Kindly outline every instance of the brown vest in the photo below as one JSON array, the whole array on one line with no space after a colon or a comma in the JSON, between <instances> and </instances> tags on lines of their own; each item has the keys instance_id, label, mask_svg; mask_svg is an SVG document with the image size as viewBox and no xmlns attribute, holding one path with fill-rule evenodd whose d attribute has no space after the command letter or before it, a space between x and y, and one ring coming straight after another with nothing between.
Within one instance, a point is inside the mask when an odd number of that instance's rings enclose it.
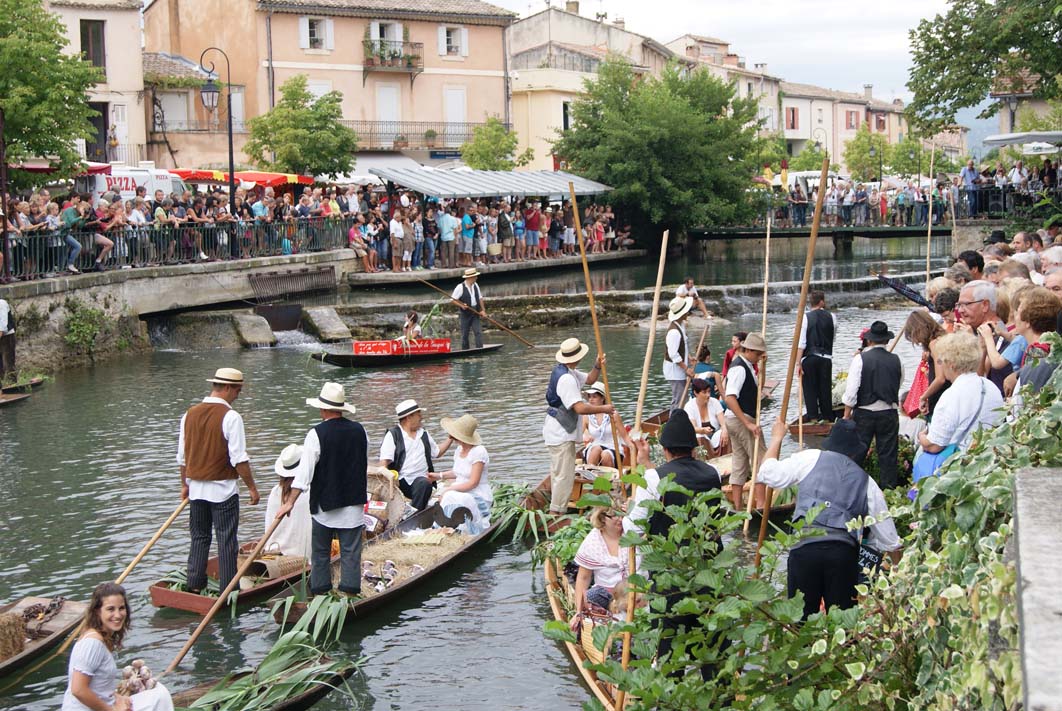
<instances>
[{"instance_id":1,"label":"brown vest","mask_svg":"<svg viewBox=\"0 0 1062 711\"><path fill-rule=\"evenodd\" d=\"M186 473L187 478L199 481L219 481L239 478L237 472L230 462L228 443L223 433L222 422L230 408L224 404L203 402L193 406L186 413L184 424L184 450Z\"/></svg>"},{"instance_id":2,"label":"brown vest","mask_svg":"<svg viewBox=\"0 0 1062 711\"><path fill-rule=\"evenodd\" d=\"M686 340L677 322L669 322L666 334L673 330L679 331L680 339L678 347L678 353L681 359L685 361L687 356L686 349ZM664 362L671 362L668 352L668 350L665 346L664 353Z\"/></svg>"}]
</instances>

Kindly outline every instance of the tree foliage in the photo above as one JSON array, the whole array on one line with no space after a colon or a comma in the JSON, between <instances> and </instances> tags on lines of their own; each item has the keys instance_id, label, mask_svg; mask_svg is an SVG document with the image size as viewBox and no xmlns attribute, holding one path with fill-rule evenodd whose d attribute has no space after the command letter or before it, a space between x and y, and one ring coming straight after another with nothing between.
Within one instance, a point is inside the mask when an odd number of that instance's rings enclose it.
<instances>
[{"instance_id":1,"label":"tree foliage","mask_svg":"<svg viewBox=\"0 0 1062 711\"><path fill-rule=\"evenodd\" d=\"M571 105L571 128L561 133L554 145L555 152L567 160L576 173L615 187L609 201L630 217L637 232L670 229L679 234L691 226L732 224L748 220L755 209L747 194L751 178L762 171L758 165L757 106L754 99L736 99L734 88L700 69L684 76L676 67L668 67L660 77L637 76L624 58L612 56L603 62L595 79L587 82L584 95Z\"/></svg>"},{"instance_id":2,"label":"tree foliage","mask_svg":"<svg viewBox=\"0 0 1062 711\"><path fill-rule=\"evenodd\" d=\"M871 132L865 123L860 125L855 136L844 146L844 160L848 170L853 178L858 181L871 181L877 178L881 163L887 163L889 156L889 147L886 137L882 134ZM869 155L872 147L875 151L875 156Z\"/></svg>"},{"instance_id":3,"label":"tree foliage","mask_svg":"<svg viewBox=\"0 0 1062 711\"><path fill-rule=\"evenodd\" d=\"M859 587L859 605L849 610L834 609L801 622L802 596L786 599L783 554L801 537L801 522L793 533L779 532L765 541L763 563L756 576L737 530L744 515L731 513L718 494L699 494L688 506L670 506L666 511L676 523L665 536L626 534L620 543L638 546L648 577L633 575L629 580L647 604L636 611L635 621L593 631L599 649L610 634L631 631L633 656L626 671L613 656L591 668L628 693L630 709L782 709L852 711L980 709L1006 711L1021 708L1022 680L1016 593L1017 572L1012 552L1006 552L1014 530L1014 474L1025 467L1056 467L1062 464L1062 372L1060 368L1040 393L1024 392L1024 405L1014 420L977 434L971 449L948 460L939 476L921 481L913 504L900 492L890 492L889 505L904 545L902 562ZM688 614L698 623L675 633L670 657L654 659L661 618L668 614ZM1062 338L1050 333L1051 362L1062 362ZM706 663L716 668L703 682L694 667ZM572 638L554 627L547 630L552 638ZM662 504L651 500L646 506L651 516ZM660 485L660 494L676 486L667 481Z\"/></svg>"},{"instance_id":4,"label":"tree foliage","mask_svg":"<svg viewBox=\"0 0 1062 711\"><path fill-rule=\"evenodd\" d=\"M483 125L475 127L472 137L460 147L461 156L466 165L477 170L509 171L528 164L534 157L534 151L530 147L517 156L518 137L516 133L510 130L496 117L492 116Z\"/></svg>"},{"instance_id":5,"label":"tree foliage","mask_svg":"<svg viewBox=\"0 0 1062 711\"><path fill-rule=\"evenodd\" d=\"M789 168L792 169L792 161L787 155L785 136L780 131L771 135L765 136L758 142L755 152L755 164L761 174L765 165L769 165L772 171L776 174L781 170L781 164L782 160L788 160Z\"/></svg>"},{"instance_id":6,"label":"tree foliage","mask_svg":"<svg viewBox=\"0 0 1062 711\"><path fill-rule=\"evenodd\" d=\"M913 65L907 86L915 96L908 108L910 120L928 135L955 121L959 109L979 105L992 90L1023 90L1026 79L1032 82L1033 93L1042 99L1061 96L1062 54L1058 46L1062 38L1062 13L1057 12L1058 0L950 0L950 8L945 14L922 20L910 34ZM994 114L999 104L993 104L980 114L982 118Z\"/></svg>"},{"instance_id":7,"label":"tree foliage","mask_svg":"<svg viewBox=\"0 0 1062 711\"><path fill-rule=\"evenodd\" d=\"M333 177L349 172L354 168L357 136L352 129L342 124L341 92L331 91L315 99L308 89L306 75L296 75L284 82L280 88L281 98L272 110L249 120L249 137L244 150L250 158L264 169L315 176L322 175Z\"/></svg>"},{"instance_id":8,"label":"tree foliage","mask_svg":"<svg viewBox=\"0 0 1062 711\"><path fill-rule=\"evenodd\" d=\"M789 162L789 169L793 171L802 171L821 170L822 162L826 156L826 152L821 148L809 143L795 156ZM839 169L839 164L831 162L830 169L835 171Z\"/></svg>"},{"instance_id":9,"label":"tree foliage","mask_svg":"<svg viewBox=\"0 0 1062 711\"><path fill-rule=\"evenodd\" d=\"M894 175L906 177L912 177L918 174L920 167L923 172L928 171L929 157L929 151L922 146L921 141L912 134L907 134L903 140L891 146L886 159L888 171Z\"/></svg>"},{"instance_id":10,"label":"tree foliage","mask_svg":"<svg viewBox=\"0 0 1062 711\"><path fill-rule=\"evenodd\" d=\"M55 170L53 178L67 178L78 172L83 163L76 144L76 139L91 139L95 132L89 119L96 114L86 102L86 93L94 84L103 80L102 72L79 56L73 56L63 51L68 44L64 26L58 17L44 9L40 0L0 0L0 104L4 117L4 135L8 164L16 164L26 159L47 158ZM9 179L15 187L30 186L41 177L16 169L10 171Z\"/></svg>"}]
</instances>

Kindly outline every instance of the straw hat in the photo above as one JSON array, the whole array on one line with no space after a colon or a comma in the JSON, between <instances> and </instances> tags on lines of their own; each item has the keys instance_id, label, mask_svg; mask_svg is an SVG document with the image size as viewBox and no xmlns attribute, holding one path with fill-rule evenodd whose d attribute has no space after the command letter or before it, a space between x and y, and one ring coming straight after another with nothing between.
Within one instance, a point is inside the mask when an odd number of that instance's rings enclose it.
<instances>
[{"instance_id":1,"label":"straw hat","mask_svg":"<svg viewBox=\"0 0 1062 711\"><path fill-rule=\"evenodd\" d=\"M424 408L420 407L414 399L408 399L401 402L396 406L395 411L396 417L400 420L416 412L423 412Z\"/></svg>"},{"instance_id":2,"label":"straw hat","mask_svg":"<svg viewBox=\"0 0 1062 711\"><path fill-rule=\"evenodd\" d=\"M589 351L589 346L580 342L577 338L571 337L562 342L560 349L556 352L555 357L559 363L568 364L578 363Z\"/></svg>"},{"instance_id":3,"label":"straw hat","mask_svg":"<svg viewBox=\"0 0 1062 711\"><path fill-rule=\"evenodd\" d=\"M596 382L586 387L584 391L590 394L598 394L605 398L606 394L604 384L600 381L596 381Z\"/></svg>"},{"instance_id":4,"label":"straw hat","mask_svg":"<svg viewBox=\"0 0 1062 711\"><path fill-rule=\"evenodd\" d=\"M766 346L764 338L760 333L752 332L747 335L741 344L743 348L760 352L766 352Z\"/></svg>"},{"instance_id":5,"label":"straw hat","mask_svg":"<svg viewBox=\"0 0 1062 711\"><path fill-rule=\"evenodd\" d=\"M478 277L480 274L476 268L470 268L463 271L463 279L466 279Z\"/></svg>"},{"instance_id":6,"label":"straw hat","mask_svg":"<svg viewBox=\"0 0 1062 711\"><path fill-rule=\"evenodd\" d=\"M669 322L674 322L686 315L692 307L694 303L693 298L688 296L684 297L677 296L670 301L668 317Z\"/></svg>"},{"instance_id":7,"label":"straw hat","mask_svg":"<svg viewBox=\"0 0 1062 711\"><path fill-rule=\"evenodd\" d=\"M244 377L241 371L231 368L218 368L213 378L207 380L207 382L222 385L242 385L244 382Z\"/></svg>"},{"instance_id":8,"label":"straw hat","mask_svg":"<svg viewBox=\"0 0 1062 711\"><path fill-rule=\"evenodd\" d=\"M295 444L291 444L283 449L274 464L274 470L277 476L290 478L295 476L295 471L299 464L302 454L302 446Z\"/></svg>"},{"instance_id":9,"label":"straw hat","mask_svg":"<svg viewBox=\"0 0 1062 711\"><path fill-rule=\"evenodd\" d=\"M481 437L478 432L478 420L471 415L467 414L455 419L447 417L441 418L441 428L454 439L467 444L478 445L482 443Z\"/></svg>"},{"instance_id":10,"label":"straw hat","mask_svg":"<svg viewBox=\"0 0 1062 711\"><path fill-rule=\"evenodd\" d=\"M307 405L318 409L347 412L353 415L356 411L355 406L346 404L345 393L344 387L341 384L329 382L324 384L318 398L309 398L305 401Z\"/></svg>"}]
</instances>

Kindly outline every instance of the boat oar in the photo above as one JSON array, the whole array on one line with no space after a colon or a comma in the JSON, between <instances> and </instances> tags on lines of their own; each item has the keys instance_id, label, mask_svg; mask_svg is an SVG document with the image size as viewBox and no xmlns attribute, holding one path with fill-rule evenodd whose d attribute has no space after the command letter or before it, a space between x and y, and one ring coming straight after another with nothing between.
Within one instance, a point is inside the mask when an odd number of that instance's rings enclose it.
<instances>
[{"instance_id":1,"label":"boat oar","mask_svg":"<svg viewBox=\"0 0 1062 711\"><path fill-rule=\"evenodd\" d=\"M928 199L928 212L927 227L926 250L926 282L927 290L931 277L931 266L930 262L931 258L932 229L933 221L933 206L932 193L935 153L935 142L931 142L931 149L930 176L931 177L930 192Z\"/></svg>"},{"instance_id":2,"label":"boat oar","mask_svg":"<svg viewBox=\"0 0 1062 711\"><path fill-rule=\"evenodd\" d=\"M769 281L770 245L771 227L772 223L770 215L768 215L766 226L765 265L762 306L761 327L761 333L766 339ZM746 509L749 516L743 523L743 535L748 535L751 519L751 512L755 496L755 490L758 474L761 437L757 436L754 441L754 449L753 454L749 496ZM766 370L766 362L761 361L757 381L756 424L759 425L762 412L762 393Z\"/></svg>"},{"instance_id":3,"label":"boat oar","mask_svg":"<svg viewBox=\"0 0 1062 711\"><path fill-rule=\"evenodd\" d=\"M699 357L700 352L711 326L710 320L705 326L699 341L696 353ZM694 378L687 376L686 380L686 384L679 402L684 401ZM656 324L655 315L652 322L652 330L655 331Z\"/></svg>"},{"instance_id":4,"label":"boat oar","mask_svg":"<svg viewBox=\"0 0 1062 711\"><path fill-rule=\"evenodd\" d=\"M825 190L820 190L816 202L811 233L809 239L801 289L786 374L786 379L779 417L785 422L791 391L802 321L807 301L811 273L814 260L814 253L820 227ZM766 536L768 525L773 492L771 488L767 487L754 561L757 572L761 561L762 546ZM823 160L820 178L820 186L825 185L829 167L829 157L825 156Z\"/></svg>"},{"instance_id":5,"label":"boat oar","mask_svg":"<svg viewBox=\"0 0 1062 711\"><path fill-rule=\"evenodd\" d=\"M654 345L662 284L666 260L669 231L665 231L663 235L652 308L649 334L643 366L636 409L634 432L635 437L639 436ZM621 663L625 670L628 666L630 658L631 636L629 632L623 634L623 642ZM626 619L629 625L633 620L635 603L635 590L629 586ZM636 572L636 559L635 548L631 546L628 555L628 571ZM625 698L623 690L618 692L616 707L622 710ZM632 484L631 496L635 487Z\"/></svg>"},{"instance_id":6,"label":"boat oar","mask_svg":"<svg viewBox=\"0 0 1062 711\"><path fill-rule=\"evenodd\" d=\"M489 322L503 331L513 336L530 348L535 348L535 345L524 338L512 330L489 316L483 315L481 317L485 319ZM452 294L448 293L444 290L439 288L427 281L422 279L416 280L441 293L461 308L479 314L479 312L452 297Z\"/></svg>"},{"instance_id":7,"label":"boat oar","mask_svg":"<svg viewBox=\"0 0 1062 711\"><path fill-rule=\"evenodd\" d=\"M802 383L802 378L797 382L798 390L798 444L800 449L803 450L804 446L804 403Z\"/></svg>"},{"instance_id":8,"label":"boat oar","mask_svg":"<svg viewBox=\"0 0 1062 711\"><path fill-rule=\"evenodd\" d=\"M238 570L235 575L218 597L214 604L208 612L177 655L163 673L169 673L175 669L199 637L220 608L226 603L230 594L238 585L241 578L249 569L283 519L275 518L263 536Z\"/></svg>"}]
</instances>

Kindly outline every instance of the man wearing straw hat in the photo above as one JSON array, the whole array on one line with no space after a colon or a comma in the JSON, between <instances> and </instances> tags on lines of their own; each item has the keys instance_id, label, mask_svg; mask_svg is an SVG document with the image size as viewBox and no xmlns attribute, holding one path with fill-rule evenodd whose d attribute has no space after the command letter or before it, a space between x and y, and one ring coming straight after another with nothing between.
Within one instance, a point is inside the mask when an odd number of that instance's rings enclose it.
<instances>
[{"instance_id":1,"label":"man wearing straw hat","mask_svg":"<svg viewBox=\"0 0 1062 711\"><path fill-rule=\"evenodd\" d=\"M241 392L244 381L243 372L230 368L220 368L207 382L211 382L211 394L192 407L181 417L177 455L182 488L180 497L189 499L189 523L191 542L188 560L186 583L189 591L198 592L207 585L206 569L212 534L216 534L218 541L218 581L221 588L225 588L237 572L239 501L237 480L242 479L247 487L251 505L257 505L259 498L245 446L246 439L242 417L231 407Z\"/></svg>"},{"instance_id":2,"label":"man wearing straw hat","mask_svg":"<svg viewBox=\"0 0 1062 711\"><path fill-rule=\"evenodd\" d=\"M354 414L357 408L346 403L344 386L336 383L325 383L318 398L307 398L306 404L319 410L322 421L306 433L302 453L290 494L277 513L277 519L289 515L303 491L309 489L309 506L312 518L310 591L312 595L326 594L333 589L330 563L332 539L338 538L340 546L340 592L350 596L359 594L361 589L361 554L364 526L364 506L367 502L367 467L368 439L362 424L342 417L344 413Z\"/></svg>"},{"instance_id":3,"label":"man wearing straw hat","mask_svg":"<svg viewBox=\"0 0 1062 711\"><path fill-rule=\"evenodd\" d=\"M576 450L580 440L579 415L604 413L616 418L616 409L607 403L595 406L583 401L581 391L584 385L596 383L606 356L599 354L589 374L577 370L576 366L589 351L589 346L580 342L577 338L568 338L561 345L555 356L557 363L553 369L546 392L547 411L542 431L544 441L550 454L551 497L550 512L556 514L565 514L574 483Z\"/></svg>"},{"instance_id":4,"label":"man wearing straw hat","mask_svg":"<svg viewBox=\"0 0 1062 711\"><path fill-rule=\"evenodd\" d=\"M764 337L759 333L748 333L741 344L741 351L732 361L725 382L725 400L728 407L725 417L725 425L730 436L733 452L732 470L729 480L731 487L730 496L736 511L742 509L742 495L744 484L750 478L756 440L760 441L761 452L765 449L761 429L756 417L759 393L757 383L757 367L764 367L766 348ZM759 507L763 495L759 490L753 494Z\"/></svg>"},{"instance_id":5,"label":"man wearing straw hat","mask_svg":"<svg viewBox=\"0 0 1062 711\"><path fill-rule=\"evenodd\" d=\"M292 511L290 518L280 523L264 549L266 553L279 551L282 555L299 556L309 560L311 553L311 536L312 522L308 497L300 497ZM267 500L265 520L267 530L289 494L304 449L296 444L289 444L280 454L274 464L274 471L278 478L278 482L271 491Z\"/></svg>"},{"instance_id":6,"label":"man wearing straw hat","mask_svg":"<svg viewBox=\"0 0 1062 711\"><path fill-rule=\"evenodd\" d=\"M682 409L687 379L694 376L694 369L690 364L688 341L685 326L685 322L694 303L693 296L676 296L669 304L668 319L669 323L665 339L666 349L663 367L663 375L671 386L672 396L669 410Z\"/></svg>"},{"instance_id":7,"label":"man wearing straw hat","mask_svg":"<svg viewBox=\"0 0 1062 711\"><path fill-rule=\"evenodd\" d=\"M399 487L403 495L410 499L413 506L419 511L428 507L430 498L436 486L432 476L435 471L433 460L439 456L439 446L427 431L422 428L423 410L412 398L398 404L395 409L398 425L391 427L384 435L379 454L379 466L399 473Z\"/></svg>"},{"instance_id":8,"label":"man wearing straw hat","mask_svg":"<svg viewBox=\"0 0 1062 711\"><path fill-rule=\"evenodd\" d=\"M461 348L465 350L469 349L470 337L470 332L474 334L476 347L481 349L483 345L482 338L481 317L485 317L486 313L480 288L476 280L480 274L474 267L464 270L462 283L457 285L451 295L452 299L462 304L468 308L460 308L459 315L462 344Z\"/></svg>"}]
</instances>

